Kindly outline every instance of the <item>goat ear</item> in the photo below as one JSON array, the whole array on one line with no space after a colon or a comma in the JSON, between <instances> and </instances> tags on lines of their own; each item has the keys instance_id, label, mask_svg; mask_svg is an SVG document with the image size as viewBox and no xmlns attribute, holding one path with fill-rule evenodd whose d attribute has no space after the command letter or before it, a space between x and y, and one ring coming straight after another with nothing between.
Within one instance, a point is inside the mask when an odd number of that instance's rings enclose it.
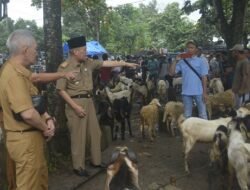
<instances>
[{"instance_id":1,"label":"goat ear","mask_svg":"<svg viewBox=\"0 0 250 190\"><path fill-rule=\"evenodd\" d=\"M138 162L136 154L131 150L129 148L127 151L128 157L131 161L137 163Z\"/></svg>"},{"instance_id":2,"label":"goat ear","mask_svg":"<svg viewBox=\"0 0 250 190\"><path fill-rule=\"evenodd\" d=\"M243 133L244 132L246 136L243 138L247 137L245 138L249 138L247 131L247 130L246 126L242 125L239 126L241 133Z\"/></svg>"},{"instance_id":3,"label":"goat ear","mask_svg":"<svg viewBox=\"0 0 250 190\"><path fill-rule=\"evenodd\" d=\"M215 143L217 139L217 134L215 134L213 138L213 143Z\"/></svg>"},{"instance_id":4,"label":"goat ear","mask_svg":"<svg viewBox=\"0 0 250 190\"><path fill-rule=\"evenodd\" d=\"M119 157L120 152L121 151L117 150L113 152L111 158L111 163L115 162L118 157Z\"/></svg>"}]
</instances>

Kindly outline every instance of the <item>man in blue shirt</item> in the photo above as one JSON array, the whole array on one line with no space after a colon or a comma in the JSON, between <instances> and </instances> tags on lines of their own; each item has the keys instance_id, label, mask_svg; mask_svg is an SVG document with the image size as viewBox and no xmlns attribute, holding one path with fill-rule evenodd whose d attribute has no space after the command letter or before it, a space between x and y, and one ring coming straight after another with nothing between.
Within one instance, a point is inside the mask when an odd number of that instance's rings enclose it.
<instances>
[{"instance_id":1,"label":"man in blue shirt","mask_svg":"<svg viewBox=\"0 0 250 190\"><path fill-rule=\"evenodd\" d=\"M208 68L205 63L203 59L197 56L198 48L198 44L194 41L188 41L186 44L187 50L190 55L188 58L185 58L194 69L199 74L200 78L195 73L187 64L184 60L185 59L181 59L181 55L176 56L176 61L171 64L170 69L170 75L173 75L172 76L177 73L181 72L182 76L182 95L184 106L184 116L187 118L192 116L192 110L193 100L196 102L200 118L207 119L206 107L205 104L207 96L206 88L207 84L207 80Z\"/></svg>"}]
</instances>

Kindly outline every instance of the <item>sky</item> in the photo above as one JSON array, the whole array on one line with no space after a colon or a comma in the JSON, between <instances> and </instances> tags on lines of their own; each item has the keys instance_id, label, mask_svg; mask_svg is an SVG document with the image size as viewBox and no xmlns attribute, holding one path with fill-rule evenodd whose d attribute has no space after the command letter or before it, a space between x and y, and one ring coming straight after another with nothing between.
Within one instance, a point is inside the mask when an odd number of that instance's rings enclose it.
<instances>
[{"instance_id":1,"label":"sky","mask_svg":"<svg viewBox=\"0 0 250 190\"><path fill-rule=\"evenodd\" d=\"M26 20L34 20L37 22L38 26L42 26L43 24L43 14L42 9L37 10L36 8L31 6L31 0L10 0L9 4L8 5L8 16L14 20L17 20L18 18L22 18ZM131 3L136 6L140 3L147 4L152 0L106 0L107 5L110 6L116 6L128 3ZM158 8L160 11L163 6L163 8L168 4L173 2L177 2L182 6L183 6L184 0L157 0ZM190 19L194 21L198 21L196 20L200 17L197 11L189 16ZM191 0L194 1L196 0Z\"/></svg>"}]
</instances>

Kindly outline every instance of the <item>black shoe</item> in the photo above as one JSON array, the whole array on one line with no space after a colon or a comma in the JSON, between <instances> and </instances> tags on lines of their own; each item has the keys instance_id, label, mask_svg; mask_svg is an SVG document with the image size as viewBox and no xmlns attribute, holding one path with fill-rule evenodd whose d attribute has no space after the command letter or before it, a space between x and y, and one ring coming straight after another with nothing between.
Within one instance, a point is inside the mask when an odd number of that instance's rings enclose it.
<instances>
[{"instance_id":1,"label":"black shoe","mask_svg":"<svg viewBox=\"0 0 250 190\"><path fill-rule=\"evenodd\" d=\"M81 168L79 169L73 169L73 172L77 175L83 177L89 177L89 173L85 170Z\"/></svg>"},{"instance_id":2,"label":"black shoe","mask_svg":"<svg viewBox=\"0 0 250 190\"><path fill-rule=\"evenodd\" d=\"M95 168L106 169L107 168L106 164L102 163L99 165L94 165L94 164L90 162L90 166Z\"/></svg>"}]
</instances>

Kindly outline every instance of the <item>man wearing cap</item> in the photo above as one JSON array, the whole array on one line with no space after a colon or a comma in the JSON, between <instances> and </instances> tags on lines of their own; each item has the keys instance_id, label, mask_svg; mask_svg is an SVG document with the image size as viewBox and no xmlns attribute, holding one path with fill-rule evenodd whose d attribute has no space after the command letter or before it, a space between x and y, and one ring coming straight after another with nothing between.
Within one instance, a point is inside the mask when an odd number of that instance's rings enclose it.
<instances>
[{"instance_id":1,"label":"man wearing cap","mask_svg":"<svg viewBox=\"0 0 250 190\"><path fill-rule=\"evenodd\" d=\"M132 63L128 63L121 61L104 61L94 60L87 58L86 51L86 41L84 36L80 36L71 39L67 41L70 50L68 59L60 65L58 71L69 71L78 69L80 73L76 76L75 80L69 81L62 79L58 79L56 87L59 93L66 103L65 111L68 122L69 129L71 138L71 151L72 155L73 167L75 174L79 176L88 176L88 173L85 168L85 151L86 139L88 139L90 143L91 161L91 165L97 167L101 167L101 133L98 122L92 98L93 83L92 78L92 73L94 69L98 69L102 67L114 67L121 66L136 67L137 65Z\"/></svg>"},{"instance_id":2,"label":"man wearing cap","mask_svg":"<svg viewBox=\"0 0 250 190\"><path fill-rule=\"evenodd\" d=\"M198 49L198 45L195 41L191 40L186 43L188 54L184 56L179 55L176 57L176 61L171 64L170 69L170 75L181 72L182 76L182 96L184 107L184 116L187 118L192 116L192 110L193 100L195 101L197 106L200 118L207 119L206 107L205 105L207 94L206 90L207 82L208 67L204 63L203 59L197 56ZM195 71L192 70L185 61L186 60Z\"/></svg>"},{"instance_id":3,"label":"man wearing cap","mask_svg":"<svg viewBox=\"0 0 250 190\"><path fill-rule=\"evenodd\" d=\"M243 103L250 100L250 63L245 53L245 51L243 45L239 44L235 44L230 50L232 53L233 58L236 60L236 65L235 70L232 87L232 91L234 92L235 96L235 108L239 108Z\"/></svg>"}]
</instances>

